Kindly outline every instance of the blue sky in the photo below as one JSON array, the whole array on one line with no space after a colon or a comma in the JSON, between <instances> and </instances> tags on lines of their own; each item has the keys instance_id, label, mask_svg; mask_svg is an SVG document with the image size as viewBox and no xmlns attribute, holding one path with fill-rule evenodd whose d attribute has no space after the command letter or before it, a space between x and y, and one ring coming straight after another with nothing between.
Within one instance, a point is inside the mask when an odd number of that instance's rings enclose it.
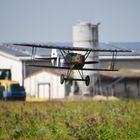
<instances>
[{"instance_id":1,"label":"blue sky","mask_svg":"<svg viewBox=\"0 0 140 140\"><path fill-rule=\"evenodd\" d=\"M76 24L80 21L87 21L95 23L100 22L102 23L99 27L99 42L131 42L135 41L136 42L140 41L140 0L0 0L0 42L72 42L72 26Z\"/></svg>"}]
</instances>

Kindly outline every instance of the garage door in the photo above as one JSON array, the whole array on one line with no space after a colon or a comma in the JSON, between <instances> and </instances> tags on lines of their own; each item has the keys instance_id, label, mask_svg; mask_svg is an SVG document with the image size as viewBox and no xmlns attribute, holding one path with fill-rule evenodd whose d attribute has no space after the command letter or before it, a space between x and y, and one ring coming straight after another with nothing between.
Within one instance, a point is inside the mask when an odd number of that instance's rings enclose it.
<instances>
[{"instance_id":1,"label":"garage door","mask_svg":"<svg viewBox=\"0 0 140 140\"><path fill-rule=\"evenodd\" d=\"M48 83L39 83L38 86L38 98L41 98L50 99L50 84Z\"/></svg>"}]
</instances>

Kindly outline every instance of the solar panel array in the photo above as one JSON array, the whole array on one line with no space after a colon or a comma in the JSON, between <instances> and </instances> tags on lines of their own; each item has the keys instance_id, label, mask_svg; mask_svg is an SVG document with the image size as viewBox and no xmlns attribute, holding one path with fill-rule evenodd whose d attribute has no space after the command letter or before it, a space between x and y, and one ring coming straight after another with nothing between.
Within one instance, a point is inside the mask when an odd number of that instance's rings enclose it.
<instances>
[{"instance_id":1,"label":"solar panel array","mask_svg":"<svg viewBox=\"0 0 140 140\"><path fill-rule=\"evenodd\" d=\"M133 52L127 52L123 53L123 52L118 54L118 55L123 56L140 56L140 42L112 42L107 44L109 45L107 46L113 47L117 49L118 48L131 50Z\"/></svg>"},{"instance_id":2,"label":"solar panel array","mask_svg":"<svg viewBox=\"0 0 140 140\"><path fill-rule=\"evenodd\" d=\"M125 53L121 52L123 53L118 53L118 55L129 56L140 56L140 42L131 42L133 43L129 42L128 43L126 42L113 42L109 43L99 43L98 48L101 49L126 49L124 50L129 49L133 51L130 54L129 52ZM33 52L33 49L25 46L19 46L13 45L10 43L3 43L5 44L0 44L0 51L14 56L17 57L24 57L31 56ZM51 49L46 49L36 48L38 49L34 50L36 53L36 55L46 57L44 56L48 57L51 56ZM62 46L73 47L72 43L63 42L61 43L56 42L52 43L51 42L49 43L42 43L40 44L49 45ZM105 55L103 56L112 55L111 53L103 52L101 53L100 51L99 55ZM35 44L39 44L41 43L37 43ZM60 54L60 52L57 53Z\"/></svg>"},{"instance_id":3,"label":"solar panel array","mask_svg":"<svg viewBox=\"0 0 140 140\"><path fill-rule=\"evenodd\" d=\"M22 49L24 48L19 49L15 46L11 44L1 44L0 47L0 51L6 53L17 57L20 56L29 56L28 52L26 52L23 50Z\"/></svg>"}]
</instances>

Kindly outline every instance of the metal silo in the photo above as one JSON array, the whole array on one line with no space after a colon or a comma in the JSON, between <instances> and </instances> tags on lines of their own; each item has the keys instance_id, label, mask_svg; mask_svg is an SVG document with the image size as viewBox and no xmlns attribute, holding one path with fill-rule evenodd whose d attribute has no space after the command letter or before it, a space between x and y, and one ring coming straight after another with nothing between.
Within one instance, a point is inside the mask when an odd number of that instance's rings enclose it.
<instances>
[{"instance_id":1,"label":"metal silo","mask_svg":"<svg viewBox=\"0 0 140 140\"><path fill-rule=\"evenodd\" d=\"M87 22L81 22L73 26L73 46L77 47L81 47L82 49L82 47L93 48L98 48L98 25L101 23L94 24ZM85 76L88 75L90 76L90 85L88 86L86 86L84 82L78 82L78 84L80 88L81 93L84 94L92 94L93 92L94 85L95 81L95 77L93 75L96 73L92 71L84 71L84 74ZM97 53L91 53L87 60L88 61L98 60L98 56ZM85 65L85 67L92 68L97 68L98 66L98 64L91 64L89 65ZM75 78L76 76L77 78L78 74L75 70L74 75ZM81 53L83 53L82 51Z\"/></svg>"}]
</instances>

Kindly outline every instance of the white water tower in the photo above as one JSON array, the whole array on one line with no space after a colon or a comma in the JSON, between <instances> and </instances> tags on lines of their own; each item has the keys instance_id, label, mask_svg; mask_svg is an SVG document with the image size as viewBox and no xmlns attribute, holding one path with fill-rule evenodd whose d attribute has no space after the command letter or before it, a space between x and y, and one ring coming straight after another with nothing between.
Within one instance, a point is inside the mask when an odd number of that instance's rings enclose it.
<instances>
[{"instance_id":1,"label":"white water tower","mask_svg":"<svg viewBox=\"0 0 140 140\"><path fill-rule=\"evenodd\" d=\"M98 47L98 25L101 23L94 24L87 22L81 22L73 26L73 46L77 47L81 47L82 49L82 47L93 48L97 49ZM89 75L90 77L90 85L88 86L86 86L84 82L78 82L79 88L80 86L80 92L81 90L82 94L91 94L91 93L94 83L95 80L93 76L90 75L92 75L96 72L93 71L84 71L84 76ZM98 60L98 56L97 53L90 53L89 57L88 57L87 61L91 61ZM84 66L87 68L96 68L99 66L96 64L89 64ZM75 77L79 76L78 75L77 71L75 71L74 76Z\"/></svg>"}]
</instances>

